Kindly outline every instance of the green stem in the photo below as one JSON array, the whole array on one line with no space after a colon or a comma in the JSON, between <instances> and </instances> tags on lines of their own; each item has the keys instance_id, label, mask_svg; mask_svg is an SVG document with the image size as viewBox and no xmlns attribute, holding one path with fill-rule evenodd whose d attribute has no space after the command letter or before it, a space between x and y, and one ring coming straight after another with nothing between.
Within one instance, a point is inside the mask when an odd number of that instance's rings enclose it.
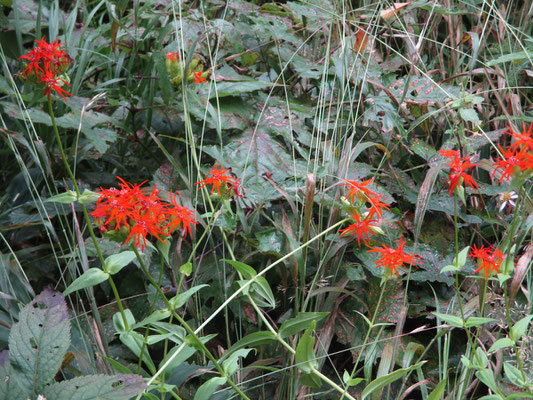
<instances>
[{"instance_id":1,"label":"green stem","mask_svg":"<svg viewBox=\"0 0 533 400\"><path fill-rule=\"evenodd\" d=\"M82 196L73 173L68 162L61 140L57 126L54 114L51 100L49 98L48 102L49 114L51 118L53 128L56 140L57 141L61 156L66 171L72 182L78 199ZM99 247L97 239L93 229L91 221L87 209L83 203L80 203L86 224L96 249L98 257L102 265L103 270L106 270L105 260ZM129 331L129 328L122 303L111 275L110 274L108 280L113 292L118 306L121 313L125 328Z\"/></svg>"},{"instance_id":2,"label":"green stem","mask_svg":"<svg viewBox=\"0 0 533 400\"><path fill-rule=\"evenodd\" d=\"M185 328L189 335L190 335L195 339L196 343L211 361L222 377L226 379L227 383L244 399L250 400L248 396L228 377L222 367L189 325L174 309L155 280L152 277L147 269L145 264L135 245L132 243L132 247L138 260L142 270L146 277L160 295L166 306L176 320Z\"/></svg>"}]
</instances>

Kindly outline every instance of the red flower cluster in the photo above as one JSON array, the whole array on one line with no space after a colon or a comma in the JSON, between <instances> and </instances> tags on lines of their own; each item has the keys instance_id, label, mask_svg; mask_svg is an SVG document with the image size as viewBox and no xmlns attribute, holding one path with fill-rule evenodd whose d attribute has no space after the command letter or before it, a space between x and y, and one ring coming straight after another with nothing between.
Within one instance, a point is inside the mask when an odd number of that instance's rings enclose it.
<instances>
[{"instance_id":1,"label":"red flower cluster","mask_svg":"<svg viewBox=\"0 0 533 400\"><path fill-rule=\"evenodd\" d=\"M38 45L27 54L18 58L23 59L28 61L28 65L20 75L25 78L31 77L45 86L45 93L50 100L51 90L53 90L66 100L65 95L73 96L61 87L63 85L71 86L59 76L67 69L71 61L67 53L61 49L62 44L57 40L52 43L47 43L44 36L40 41L36 40Z\"/></svg>"},{"instance_id":2,"label":"red flower cluster","mask_svg":"<svg viewBox=\"0 0 533 400\"><path fill-rule=\"evenodd\" d=\"M141 246L142 252L146 247L146 236L150 234L163 242L162 236L168 236L177 228L181 228L185 236L191 234L191 225L196 224L192 210L178 205L175 196L171 193L171 202L166 204L158 198L159 190L155 187L148 196L141 188L142 184L136 185L128 183L121 178L117 177L121 181L120 188L100 189L95 211L91 213L97 220L103 231L110 227L118 230L124 227L130 232L125 242L133 237L135 246Z\"/></svg>"},{"instance_id":3,"label":"red flower cluster","mask_svg":"<svg viewBox=\"0 0 533 400\"><path fill-rule=\"evenodd\" d=\"M165 56L167 56L165 57L171 61L175 61L178 62L180 58L178 53L174 52L167 52Z\"/></svg>"},{"instance_id":4,"label":"red flower cluster","mask_svg":"<svg viewBox=\"0 0 533 400\"><path fill-rule=\"evenodd\" d=\"M207 82L205 78L202 77L202 72L193 72L194 80L195 80L195 84L203 83Z\"/></svg>"},{"instance_id":5,"label":"red flower cluster","mask_svg":"<svg viewBox=\"0 0 533 400\"><path fill-rule=\"evenodd\" d=\"M449 176L449 196L451 196L457 186L462 186L463 182L474 190L478 187L472 176L466 173L465 171L477 165L472 163L471 164L469 156L462 159L461 158L458 151L454 150L440 150L439 154L450 159L448 165L450 169Z\"/></svg>"},{"instance_id":6,"label":"red flower cluster","mask_svg":"<svg viewBox=\"0 0 533 400\"><path fill-rule=\"evenodd\" d=\"M377 265L386 268L390 270L391 278L394 272L398 277L399 275L397 269L404 264L418 264L421 258L417 255L410 255L405 253L404 250L405 243L401 237L396 243L399 244L397 250L387 246L377 247L370 247L371 250L368 250L368 252L377 252L382 256L376 262Z\"/></svg>"},{"instance_id":7,"label":"red flower cluster","mask_svg":"<svg viewBox=\"0 0 533 400\"><path fill-rule=\"evenodd\" d=\"M389 210L389 204L382 201L381 195L371 190L368 186L372 183L372 179L368 179L360 182L353 180L347 180L342 184L348 187L347 200L351 201L353 207L348 212L354 222L345 229L340 230L342 236L350 233L351 235L356 234L359 247L361 238L365 245L371 249L367 252L379 252L383 256L377 260L375 264L389 269L391 278L394 272L399 276L397 269L405 264L416 264L420 258L418 255L409 255L404 252L405 242L401 238L398 242L398 246L397 250L387 246L376 248L369 246L370 235L376 236L380 228L376 225L383 216L383 210ZM365 207L366 211L361 210Z\"/></svg>"},{"instance_id":8,"label":"red flower cluster","mask_svg":"<svg viewBox=\"0 0 533 400\"><path fill-rule=\"evenodd\" d=\"M214 167L209 170L209 174L206 179L205 179L194 184L199 185L198 190L207 185L212 185L211 195L213 195L215 188L220 196L222 196L221 187L226 190L231 189L235 192L236 195L240 197L242 196L239 191L243 187L238 183L239 179L234 178L227 174L230 170L223 167L218 168L217 162Z\"/></svg>"},{"instance_id":9,"label":"red flower cluster","mask_svg":"<svg viewBox=\"0 0 533 400\"><path fill-rule=\"evenodd\" d=\"M473 258L477 258L481 266L473 272L480 272L483 268L484 272L485 278L487 278L489 272L494 272L499 273L499 268L504 258L504 254L498 249L494 249L492 246L488 247L483 246L478 249L475 244L471 249L469 256Z\"/></svg>"},{"instance_id":10,"label":"red flower cluster","mask_svg":"<svg viewBox=\"0 0 533 400\"><path fill-rule=\"evenodd\" d=\"M514 137L515 141L506 152L500 147L503 157L502 159L498 159L493 165L496 166L492 174L492 178L499 169L503 170L502 175L499 180L500 184L503 179L508 180L513 175L515 176L523 173L528 170L533 170L533 136L532 138L533 123L531 123L528 130L525 125L524 128L523 133L516 133L508 126L509 131L504 132Z\"/></svg>"}]
</instances>

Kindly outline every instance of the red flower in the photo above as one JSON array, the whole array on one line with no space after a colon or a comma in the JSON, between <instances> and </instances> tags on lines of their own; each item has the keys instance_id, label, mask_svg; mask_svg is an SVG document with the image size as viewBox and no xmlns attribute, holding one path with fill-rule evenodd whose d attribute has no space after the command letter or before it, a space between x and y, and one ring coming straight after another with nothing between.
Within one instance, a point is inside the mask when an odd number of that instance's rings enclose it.
<instances>
[{"instance_id":1,"label":"red flower","mask_svg":"<svg viewBox=\"0 0 533 400\"><path fill-rule=\"evenodd\" d=\"M54 75L60 74L70 63L71 59L65 51L59 48L64 44L60 44L58 39L52 43L48 44L43 36L40 41L36 40L37 46L26 55L19 57L19 59L24 59L29 61L27 68L22 73L23 76L29 76L33 70L37 78L40 78L40 74L44 74L47 69Z\"/></svg>"},{"instance_id":2,"label":"red flower","mask_svg":"<svg viewBox=\"0 0 533 400\"><path fill-rule=\"evenodd\" d=\"M505 152L500 146L500 150L503 154L503 159L497 159L493 166L496 166L490 177L493 177L498 169L503 169L502 175L499 180L500 184L503 179L509 180L511 174L515 175L519 172L522 172L533 167L533 156L529 153L525 147L521 148L516 148L513 150L509 149Z\"/></svg>"},{"instance_id":3,"label":"red flower","mask_svg":"<svg viewBox=\"0 0 533 400\"><path fill-rule=\"evenodd\" d=\"M367 179L369 180L364 180L360 182L353 180L347 180L341 185L349 186L349 190L346 196L346 200L351 198L352 205L356 202L356 198L361 198L367 200L376 196L377 194L368 188L367 187L371 182L372 184L373 179Z\"/></svg>"},{"instance_id":4,"label":"red flower","mask_svg":"<svg viewBox=\"0 0 533 400\"><path fill-rule=\"evenodd\" d=\"M531 123L528 130L525 125L522 133L516 133L508 126L506 127L510 130L508 132L504 132L510 135L515 139L515 142L510 146L510 150L514 150L520 147L524 148L528 151L533 151L533 136L532 138L533 123Z\"/></svg>"},{"instance_id":5,"label":"red flower","mask_svg":"<svg viewBox=\"0 0 533 400\"><path fill-rule=\"evenodd\" d=\"M55 90L57 94L58 94L66 100L65 94L71 96L72 95L61 87L64 84L70 87L70 85L64 80L60 78L56 77L48 70L40 77L41 82L45 84L45 95L48 95L50 101L51 89Z\"/></svg>"},{"instance_id":6,"label":"red flower","mask_svg":"<svg viewBox=\"0 0 533 400\"><path fill-rule=\"evenodd\" d=\"M193 72L193 75L195 80L195 84L203 83L207 82L206 79L201 76L202 74L202 72Z\"/></svg>"},{"instance_id":7,"label":"red flower","mask_svg":"<svg viewBox=\"0 0 533 400\"><path fill-rule=\"evenodd\" d=\"M368 218L372 218L376 215L380 217L381 219L383 216L383 209L389 210L390 212L389 204L381 201L382 194L378 194L373 197L368 197L368 201L371 205L371 206L368 212Z\"/></svg>"},{"instance_id":8,"label":"red flower","mask_svg":"<svg viewBox=\"0 0 533 400\"><path fill-rule=\"evenodd\" d=\"M198 190L207 185L210 184L212 185L211 195L213 195L215 188L220 196L221 194L220 190L221 185L226 186L224 187L232 186L238 181L237 179L225 174L230 170L223 167L219 169L217 167L217 162L214 167L209 170L209 174L212 176L209 176L205 179L194 184L199 185Z\"/></svg>"},{"instance_id":9,"label":"red flower","mask_svg":"<svg viewBox=\"0 0 533 400\"><path fill-rule=\"evenodd\" d=\"M378 247L380 248L370 247L372 249L366 251L371 252L377 252L382 256L375 263L379 266L390 269L391 278L394 272L398 277L399 275L397 269L405 264L412 265L418 264L421 258L417 255L410 255L405 253L404 250L405 243L401 237L396 243L399 244L397 250L387 246Z\"/></svg>"},{"instance_id":10,"label":"red flower","mask_svg":"<svg viewBox=\"0 0 533 400\"><path fill-rule=\"evenodd\" d=\"M449 196L451 196L456 187L460 186L464 183L469 186L474 190L478 187L472 176L466 173L465 171L477 165L472 163L471 163L469 157L464 157L464 159L461 159L458 151L452 150L440 150L439 153L443 156L450 158L448 166L450 167L449 178Z\"/></svg>"},{"instance_id":11,"label":"red flower","mask_svg":"<svg viewBox=\"0 0 533 400\"><path fill-rule=\"evenodd\" d=\"M179 53L173 52L167 52L165 56L168 59L172 61L179 61L180 57L179 58Z\"/></svg>"},{"instance_id":12,"label":"red flower","mask_svg":"<svg viewBox=\"0 0 533 400\"><path fill-rule=\"evenodd\" d=\"M101 231L107 231L111 225L116 231L124 227L130 232L124 243L133 237L135 246L140 246L143 252L146 247L146 236L151 235L163 242L162 236L169 236L174 229L181 227L185 235L191 234L191 224L196 224L192 210L178 205L175 196L171 193L171 204L165 203L158 197L159 191L156 186L147 196L141 187L144 182L138 185L131 184L118 177L121 182L120 188L100 189L98 199L96 203L96 209L91 213L101 225Z\"/></svg>"},{"instance_id":13,"label":"red flower","mask_svg":"<svg viewBox=\"0 0 533 400\"><path fill-rule=\"evenodd\" d=\"M191 226L197 224L193 216L194 211L191 210L186 207L178 205L176 199L177 196L174 196L171 191L170 196L171 203L174 207L168 210L167 213L170 221L166 227L167 232L172 232L176 228L181 226L184 233L184 237L186 237L188 232L192 237Z\"/></svg>"},{"instance_id":14,"label":"red flower","mask_svg":"<svg viewBox=\"0 0 533 400\"><path fill-rule=\"evenodd\" d=\"M341 234L341 237L349 233L352 235L355 233L357 237L358 245L360 247L360 238L368 247L369 233L377 237L377 234L370 228L377 226L373 223L377 222L376 220L372 220L369 216L361 220L360 215L354 210L350 210L349 213L355 222L344 229L340 230Z\"/></svg>"},{"instance_id":15,"label":"red flower","mask_svg":"<svg viewBox=\"0 0 533 400\"><path fill-rule=\"evenodd\" d=\"M491 246L487 247L482 246L479 250L475 245L473 245L470 252L469 256L473 258L477 258L479 263L480 263L480 267L473 272L477 272L476 273L484 269L485 278L487 278L489 272L495 272L499 273L499 268L504 258L503 253L499 249L495 249Z\"/></svg>"}]
</instances>

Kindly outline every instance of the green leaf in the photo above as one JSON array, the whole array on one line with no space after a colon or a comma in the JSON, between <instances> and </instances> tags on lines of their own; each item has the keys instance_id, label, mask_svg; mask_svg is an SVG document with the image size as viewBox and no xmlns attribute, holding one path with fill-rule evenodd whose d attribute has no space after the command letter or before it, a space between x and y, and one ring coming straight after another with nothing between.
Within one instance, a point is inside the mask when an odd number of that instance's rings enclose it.
<instances>
[{"instance_id":1,"label":"green leaf","mask_svg":"<svg viewBox=\"0 0 533 400\"><path fill-rule=\"evenodd\" d=\"M48 399L61 400L128 400L135 396L140 394L147 386L144 379L140 375L129 374L125 375L108 376L106 375L92 375L84 376L61 382L55 383L47 387L44 392L44 397Z\"/></svg>"},{"instance_id":2,"label":"green leaf","mask_svg":"<svg viewBox=\"0 0 533 400\"><path fill-rule=\"evenodd\" d=\"M475 124L477 124L481 122L477 113L473 108L466 108L463 107L459 108L459 113L461 117L464 121L471 122Z\"/></svg>"},{"instance_id":3,"label":"green leaf","mask_svg":"<svg viewBox=\"0 0 533 400\"><path fill-rule=\"evenodd\" d=\"M488 387L493 391L497 393L499 392L498 387L495 381L493 372L491 370L487 369L483 369L476 372L476 377Z\"/></svg>"},{"instance_id":4,"label":"green leaf","mask_svg":"<svg viewBox=\"0 0 533 400\"><path fill-rule=\"evenodd\" d=\"M295 358L295 362L297 366L303 373L310 374L312 373L314 369L318 367L318 362L315 357L314 350L315 338L311 335L316 326L316 321L313 321L308 329L304 333L300 339L297 346L296 351Z\"/></svg>"},{"instance_id":5,"label":"green leaf","mask_svg":"<svg viewBox=\"0 0 533 400\"><path fill-rule=\"evenodd\" d=\"M262 299L266 301L261 304L267 307L275 308L276 302L273 293L267 280L262 276L258 276L260 277L256 277L255 281L252 285L253 291L252 296L258 305L260 305L257 300L256 294Z\"/></svg>"},{"instance_id":6,"label":"green leaf","mask_svg":"<svg viewBox=\"0 0 533 400\"><path fill-rule=\"evenodd\" d=\"M169 254L171 237L169 236L163 239L165 241L157 240L157 248L159 252L163 257L167 264L170 264L169 258Z\"/></svg>"},{"instance_id":7,"label":"green leaf","mask_svg":"<svg viewBox=\"0 0 533 400\"><path fill-rule=\"evenodd\" d=\"M192 263L190 262L185 263L187 264L182 265L179 269L180 273L184 274L185 276L189 276L192 272Z\"/></svg>"},{"instance_id":8,"label":"green leaf","mask_svg":"<svg viewBox=\"0 0 533 400\"><path fill-rule=\"evenodd\" d=\"M446 379L438 383L434 390L430 393L427 399L428 400L441 400L446 386Z\"/></svg>"},{"instance_id":9,"label":"green leaf","mask_svg":"<svg viewBox=\"0 0 533 400\"><path fill-rule=\"evenodd\" d=\"M189 299L193 294L205 287L206 287L210 286L206 284L201 284L203 285L199 285L192 287L186 291L177 295L174 297L169 301L173 308L176 309L182 307Z\"/></svg>"},{"instance_id":10,"label":"green leaf","mask_svg":"<svg viewBox=\"0 0 533 400\"><path fill-rule=\"evenodd\" d=\"M244 263L237 261L224 259L223 261L228 263L235 267L240 273L244 278L244 279L249 280L256 276L257 274L255 270L250 266Z\"/></svg>"},{"instance_id":11,"label":"green leaf","mask_svg":"<svg viewBox=\"0 0 533 400\"><path fill-rule=\"evenodd\" d=\"M110 275L98 268L91 268L86 271L79 277L71 283L68 287L63 293L64 296L84 288L95 286L108 279Z\"/></svg>"},{"instance_id":12,"label":"green leaf","mask_svg":"<svg viewBox=\"0 0 533 400\"><path fill-rule=\"evenodd\" d=\"M345 370L343 376L343 382L349 387L358 385L358 384L366 379L363 378L350 378L350 374Z\"/></svg>"},{"instance_id":13,"label":"green leaf","mask_svg":"<svg viewBox=\"0 0 533 400\"><path fill-rule=\"evenodd\" d=\"M305 329L308 329L314 321L319 321L324 318L330 313L327 312L301 312L295 317L287 320L283 322L279 329L279 335L282 339L293 335Z\"/></svg>"},{"instance_id":14,"label":"green leaf","mask_svg":"<svg viewBox=\"0 0 533 400\"><path fill-rule=\"evenodd\" d=\"M520 339L525 333L531 320L533 317L533 315L530 315L523 318L517 322L511 327L509 337L510 335L510 339L516 341Z\"/></svg>"},{"instance_id":15,"label":"green leaf","mask_svg":"<svg viewBox=\"0 0 533 400\"><path fill-rule=\"evenodd\" d=\"M468 328L485 324L486 323L496 321L495 319L483 317L469 317L466 322L464 326Z\"/></svg>"},{"instance_id":16,"label":"green leaf","mask_svg":"<svg viewBox=\"0 0 533 400\"><path fill-rule=\"evenodd\" d=\"M514 341L508 338L501 338L503 339L498 339L490 348L488 351L489 353L505 348L512 346L513 346L514 342Z\"/></svg>"},{"instance_id":17,"label":"green leaf","mask_svg":"<svg viewBox=\"0 0 533 400\"><path fill-rule=\"evenodd\" d=\"M444 314L433 312L433 314L446 323L455 327L459 328L463 328L463 320L459 317L451 315Z\"/></svg>"},{"instance_id":18,"label":"green leaf","mask_svg":"<svg viewBox=\"0 0 533 400\"><path fill-rule=\"evenodd\" d=\"M198 389L194 397L194 400L209 400L213 394L218 388L218 387L226 382L226 379L221 377L213 377L201 385Z\"/></svg>"},{"instance_id":19,"label":"green leaf","mask_svg":"<svg viewBox=\"0 0 533 400\"><path fill-rule=\"evenodd\" d=\"M97 201L99 196L94 192L87 189L85 189L78 199L78 203L85 204Z\"/></svg>"},{"instance_id":20,"label":"green leaf","mask_svg":"<svg viewBox=\"0 0 533 400\"><path fill-rule=\"evenodd\" d=\"M369 383L362 392L361 396L361 400L363 400L369 395L375 392L397 380L403 377L409 372L422 366L426 362L424 361L413 365L408 368L399 369L387 375L382 376Z\"/></svg>"},{"instance_id":21,"label":"green leaf","mask_svg":"<svg viewBox=\"0 0 533 400\"><path fill-rule=\"evenodd\" d=\"M263 344L271 343L276 341L276 335L271 332L267 331L257 331L259 332L254 332L244 337L232 345L226 354L230 354L235 351L242 348L247 347L256 347Z\"/></svg>"},{"instance_id":22,"label":"green leaf","mask_svg":"<svg viewBox=\"0 0 533 400\"><path fill-rule=\"evenodd\" d=\"M222 366L227 376L231 375L239 369L238 361L240 357L246 358L250 351L256 351L253 349L240 349L233 352L223 361Z\"/></svg>"},{"instance_id":23,"label":"green leaf","mask_svg":"<svg viewBox=\"0 0 533 400\"><path fill-rule=\"evenodd\" d=\"M205 95L209 94L209 98L232 96L238 95L242 93L253 92L253 91L262 90L271 87L272 83L260 81L240 81L238 82L223 82L217 83L216 88L216 93L213 87L209 92L209 87L205 87L201 89L201 94Z\"/></svg>"},{"instance_id":24,"label":"green leaf","mask_svg":"<svg viewBox=\"0 0 533 400\"><path fill-rule=\"evenodd\" d=\"M533 394L524 392L520 393L515 393L510 395L503 400L512 400L516 399L518 400L522 400L525 398L533 398ZM501 395L498 399L502 399Z\"/></svg>"},{"instance_id":25,"label":"green leaf","mask_svg":"<svg viewBox=\"0 0 533 400\"><path fill-rule=\"evenodd\" d=\"M520 370L508 362L504 362L504 366L505 376L515 385L520 387L525 388L526 384Z\"/></svg>"},{"instance_id":26,"label":"green leaf","mask_svg":"<svg viewBox=\"0 0 533 400\"><path fill-rule=\"evenodd\" d=\"M123 268L132 262L136 257L134 251L126 251L116 254L110 256L105 259L105 268L108 273L112 275L116 274Z\"/></svg>"},{"instance_id":27,"label":"green leaf","mask_svg":"<svg viewBox=\"0 0 533 400\"><path fill-rule=\"evenodd\" d=\"M156 368L146 346L143 346L144 336L134 331L130 330L119 334L119 338L121 342L133 352L137 357L137 358L141 358L142 353L142 360L152 374L156 374Z\"/></svg>"},{"instance_id":28,"label":"green leaf","mask_svg":"<svg viewBox=\"0 0 533 400\"><path fill-rule=\"evenodd\" d=\"M9 356L12 368L19 372L25 387L31 390L32 398L36 398L47 384L53 380L62 363L64 356L70 344L70 325L68 312L64 297L58 292L46 288L42 293L37 296L33 301L22 309L19 315L19 321L13 325L9 337ZM12 383L10 381L8 390L11 390ZM10 395L10 399L14 397Z\"/></svg>"},{"instance_id":29,"label":"green leaf","mask_svg":"<svg viewBox=\"0 0 533 400\"><path fill-rule=\"evenodd\" d=\"M495 59L488 62L487 65L490 66L508 62L516 62L524 60L528 58L532 58L533 56L533 52L529 52L522 51L518 52L508 54L505 54Z\"/></svg>"},{"instance_id":30,"label":"green leaf","mask_svg":"<svg viewBox=\"0 0 533 400\"><path fill-rule=\"evenodd\" d=\"M488 358L484 351L479 347L477 348L476 348L472 363L474 368L478 370L481 370L487 368L488 364Z\"/></svg>"},{"instance_id":31,"label":"green leaf","mask_svg":"<svg viewBox=\"0 0 533 400\"><path fill-rule=\"evenodd\" d=\"M458 269L462 268L465 264L467 259L468 252L471 246L467 246L459 252L457 257L454 257L453 261L453 265L457 267L457 269Z\"/></svg>"},{"instance_id":32,"label":"green leaf","mask_svg":"<svg viewBox=\"0 0 533 400\"><path fill-rule=\"evenodd\" d=\"M125 327L123 318L122 313L118 312L113 315L112 321L113 319L113 325L116 331L120 333L122 333L127 332L126 327ZM124 312L125 317L128 324L130 328L135 324L135 319L130 309L125 309Z\"/></svg>"},{"instance_id":33,"label":"green leaf","mask_svg":"<svg viewBox=\"0 0 533 400\"><path fill-rule=\"evenodd\" d=\"M448 265L444 267L440 270L440 273L449 272L457 272L459 270L456 266L452 265Z\"/></svg>"},{"instance_id":34,"label":"green leaf","mask_svg":"<svg viewBox=\"0 0 533 400\"><path fill-rule=\"evenodd\" d=\"M69 190L65 192L51 197L47 199L46 198L46 202L53 202L65 204L69 204L74 203L77 199L77 197L76 192L72 191L73 190Z\"/></svg>"}]
</instances>

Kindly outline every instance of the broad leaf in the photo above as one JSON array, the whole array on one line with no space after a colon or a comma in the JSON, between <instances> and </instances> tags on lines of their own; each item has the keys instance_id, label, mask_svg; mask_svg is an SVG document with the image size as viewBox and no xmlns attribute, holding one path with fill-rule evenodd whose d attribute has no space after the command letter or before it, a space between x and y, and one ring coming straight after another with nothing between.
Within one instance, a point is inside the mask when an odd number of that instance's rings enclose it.
<instances>
[{"instance_id":1,"label":"broad leaf","mask_svg":"<svg viewBox=\"0 0 533 400\"><path fill-rule=\"evenodd\" d=\"M95 286L101 283L109 278L109 274L105 272L98 268L91 268L86 271L69 285L69 286L63 293L64 296L84 288Z\"/></svg>"},{"instance_id":2,"label":"broad leaf","mask_svg":"<svg viewBox=\"0 0 533 400\"><path fill-rule=\"evenodd\" d=\"M127 400L141 393L147 386L143 378L138 375L129 374L112 376L100 375L92 375L84 376L61 382L55 383L47 387L44 392L44 396L48 399L59 400Z\"/></svg>"},{"instance_id":3,"label":"broad leaf","mask_svg":"<svg viewBox=\"0 0 533 400\"><path fill-rule=\"evenodd\" d=\"M301 331L301 330L308 329L314 321L318 321L326 317L330 313L326 312L301 312L295 317L287 320L283 322L279 329L279 335L282 339L293 335Z\"/></svg>"},{"instance_id":4,"label":"broad leaf","mask_svg":"<svg viewBox=\"0 0 533 400\"><path fill-rule=\"evenodd\" d=\"M40 394L46 384L52 381L60 367L64 356L70 344L70 323L65 299L61 294L50 289L46 289L33 300L33 301L22 309L19 316L19 322L13 325L9 338L9 355L12 367L20 372L25 384L31 391L33 399Z\"/></svg>"}]
</instances>

